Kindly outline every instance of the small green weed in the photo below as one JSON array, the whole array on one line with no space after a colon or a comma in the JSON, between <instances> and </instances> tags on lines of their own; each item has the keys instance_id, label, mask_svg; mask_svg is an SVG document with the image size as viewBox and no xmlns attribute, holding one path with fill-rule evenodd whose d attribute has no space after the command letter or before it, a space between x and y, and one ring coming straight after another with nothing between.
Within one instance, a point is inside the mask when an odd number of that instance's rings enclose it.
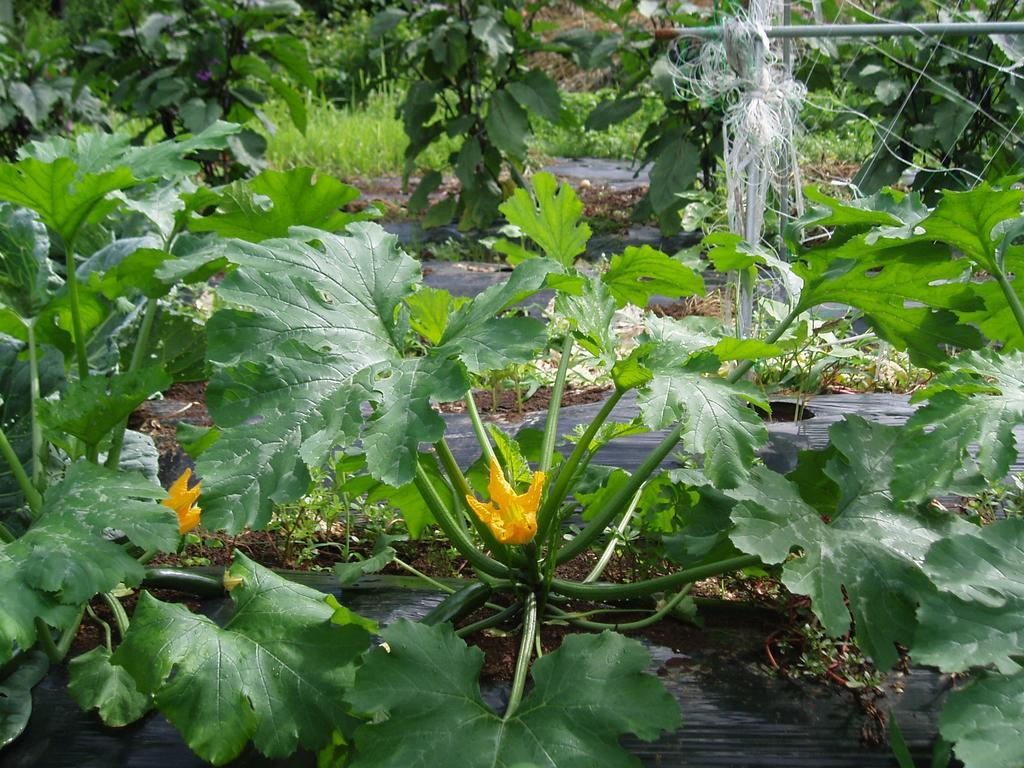
<instances>
[{"instance_id":1,"label":"small green weed","mask_svg":"<svg viewBox=\"0 0 1024 768\"><path fill-rule=\"evenodd\" d=\"M1004 483L989 487L976 496L968 498L963 502L962 507L965 514L983 524L987 524L1003 517L1019 519L1024 516L1024 473L1015 473Z\"/></svg>"}]
</instances>

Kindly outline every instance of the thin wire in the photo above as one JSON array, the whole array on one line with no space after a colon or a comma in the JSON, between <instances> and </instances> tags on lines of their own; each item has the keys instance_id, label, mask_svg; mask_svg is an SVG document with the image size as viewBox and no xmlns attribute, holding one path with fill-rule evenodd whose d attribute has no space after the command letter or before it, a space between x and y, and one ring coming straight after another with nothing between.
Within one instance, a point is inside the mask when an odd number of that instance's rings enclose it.
<instances>
[{"instance_id":1,"label":"thin wire","mask_svg":"<svg viewBox=\"0 0 1024 768\"><path fill-rule=\"evenodd\" d=\"M985 174L1005 144L1010 134L1008 130L999 145L994 151L989 158L981 172L982 179ZM1020 112L1011 128L1015 128L1024 116L1024 112ZM1020 164L1020 157L1018 156L1010 167L1010 172Z\"/></svg>"},{"instance_id":2,"label":"thin wire","mask_svg":"<svg viewBox=\"0 0 1024 768\"><path fill-rule=\"evenodd\" d=\"M869 46L874 48L880 53L896 63L918 73L922 77L928 80L938 88L953 99L967 106L975 108L978 112L986 117L995 125L1000 128L1006 128L1005 124L981 106L963 96L957 91L931 76L924 70L919 70L915 67L898 59L874 44L868 42ZM1021 137L1015 134L1011 134L1017 142L1021 141Z\"/></svg>"},{"instance_id":3,"label":"thin wire","mask_svg":"<svg viewBox=\"0 0 1024 768\"><path fill-rule=\"evenodd\" d=\"M885 135L881 137L882 145L888 150L888 140L892 133L898 120L907 107L914 92L919 84L938 49L937 45L933 46L928 58L914 83L907 93L899 109L890 122ZM876 151L870 158L866 169L862 168L860 173L865 178L880 154ZM886 53L876 44L868 40L866 42L868 46L884 54ZM942 35L938 35L937 41L941 41ZM958 4L963 0L958 0Z\"/></svg>"},{"instance_id":4,"label":"thin wire","mask_svg":"<svg viewBox=\"0 0 1024 768\"><path fill-rule=\"evenodd\" d=\"M969 127L974 114L980 113L987 118L998 128L1005 128L1004 124L985 111L981 105L996 85L991 82L977 104L963 97L957 91L948 91L955 98L966 102L972 110L972 115L964 121L957 135L949 145L939 164L944 166L961 138ZM1004 67L972 55L942 41L942 36L936 38L936 44L944 50L971 61L981 64L1001 73L1013 75L1015 70L1024 65L1024 59L1011 67ZM850 5L859 11L866 14L879 21L889 21L884 17L880 16L850 0ZM1013 126L1007 128L999 148L1003 146L1020 120L1019 115ZM899 64L913 68L884 52L874 43L868 44ZM923 75L941 88L942 84L922 72L919 76ZM994 154L985 167L986 171L994 158ZM1019 136L1014 138L1019 142ZM932 0L933 6L937 4Z\"/></svg>"},{"instance_id":5,"label":"thin wire","mask_svg":"<svg viewBox=\"0 0 1024 768\"><path fill-rule=\"evenodd\" d=\"M982 179L967 168L958 167L950 168L929 168L907 160L896 154L888 144L884 144L885 149L899 162L918 173L947 173L951 171L962 173L968 176L974 177L977 182ZM822 104L818 104L809 98L805 103L817 109L838 114L850 114L869 123L880 136L883 125L868 115L851 107L838 109ZM900 143L912 150L937 163L939 159L933 154L900 136L893 136L896 142Z\"/></svg>"}]
</instances>

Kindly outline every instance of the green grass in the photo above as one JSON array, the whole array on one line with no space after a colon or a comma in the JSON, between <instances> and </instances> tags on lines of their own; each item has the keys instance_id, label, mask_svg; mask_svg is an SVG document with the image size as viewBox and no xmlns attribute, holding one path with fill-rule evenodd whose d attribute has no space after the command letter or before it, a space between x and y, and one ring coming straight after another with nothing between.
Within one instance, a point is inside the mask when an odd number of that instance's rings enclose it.
<instances>
[{"instance_id":1,"label":"green grass","mask_svg":"<svg viewBox=\"0 0 1024 768\"><path fill-rule=\"evenodd\" d=\"M562 92L563 118L561 124L557 125L538 119L532 121L534 136L531 142L532 149L541 155L551 157L595 157L611 159L631 159L635 153L640 139L650 123L659 118L664 112L664 106L657 97L645 97L643 105L638 111L622 122L603 131L585 130L584 124L589 113L601 100L614 97L614 92L606 89L595 92Z\"/></svg>"},{"instance_id":2,"label":"green grass","mask_svg":"<svg viewBox=\"0 0 1024 768\"><path fill-rule=\"evenodd\" d=\"M402 96L398 91L374 93L363 107L338 107L326 100L315 100L308 105L308 125L305 135L292 125L283 104L275 102L267 105L267 116L278 126L276 135L268 137L267 159L274 167L286 169L301 166L309 166L343 179L355 179L401 174L404 162L403 154L408 142L400 119L394 115ZM643 107L627 120L604 131L586 131L583 126L587 115L600 100L611 95L611 91L595 93L563 93L563 122L558 126L536 118L533 124L535 133L529 142L533 153L542 157L597 157L617 159L632 159L639 139L650 122L664 110L658 99L646 99ZM422 153L416 162L420 169L445 169L448 154L458 147L458 140L443 138Z\"/></svg>"},{"instance_id":3,"label":"green grass","mask_svg":"<svg viewBox=\"0 0 1024 768\"><path fill-rule=\"evenodd\" d=\"M301 166L308 166L343 179L352 179L401 174L404 163L404 152L408 143L401 121L394 114L402 95L392 92L374 93L364 106L359 108L337 107L325 100L312 102L308 106L308 123L305 136L290 122L283 104L268 104L267 115L277 126L277 134L268 138L267 160L275 167L284 169ZM456 140L443 139L420 154L417 163L420 168L439 169L445 167L448 154L457 146Z\"/></svg>"}]
</instances>

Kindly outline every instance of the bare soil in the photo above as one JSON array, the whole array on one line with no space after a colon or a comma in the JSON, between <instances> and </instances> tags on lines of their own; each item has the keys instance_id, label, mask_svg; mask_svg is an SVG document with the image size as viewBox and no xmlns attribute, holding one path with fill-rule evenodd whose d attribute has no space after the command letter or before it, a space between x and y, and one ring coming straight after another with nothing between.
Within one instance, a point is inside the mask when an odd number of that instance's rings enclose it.
<instances>
[{"instance_id":1,"label":"bare soil","mask_svg":"<svg viewBox=\"0 0 1024 768\"><path fill-rule=\"evenodd\" d=\"M521 417L527 413L547 411L551 404L552 387L541 387L530 398L523 401L522 410L518 407L515 391L511 389L502 389L496 403L491 392L479 390L474 392L474 400L479 411L484 415L495 414L508 418ZM563 394L561 401L562 406L586 404L603 401L611 389L610 385L597 387L567 387ZM461 402L441 404L439 409L444 413L465 413L465 405Z\"/></svg>"},{"instance_id":2,"label":"bare soil","mask_svg":"<svg viewBox=\"0 0 1024 768\"><path fill-rule=\"evenodd\" d=\"M655 316L677 319L692 316L700 316L720 318L723 316L723 307L721 291L713 290L706 297L692 296L675 302L664 304L651 304L650 309Z\"/></svg>"}]
</instances>

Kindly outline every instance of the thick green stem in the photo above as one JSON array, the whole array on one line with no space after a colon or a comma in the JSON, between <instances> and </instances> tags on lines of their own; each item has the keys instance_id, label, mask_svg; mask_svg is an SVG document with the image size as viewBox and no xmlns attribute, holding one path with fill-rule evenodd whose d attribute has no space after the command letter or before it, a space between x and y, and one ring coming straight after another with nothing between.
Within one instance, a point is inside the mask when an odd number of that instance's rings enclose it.
<instances>
[{"instance_id":1,"label":"thick green stem","mask_svg":"<svg viewBox=\"0 0 1024 768\"><path fill-rule=\"evenodd\" d=\"M483 452L489 463L493 462L497 464L497 458L492 447L478 410L476 406L472 391L471 389L467 394L465 400L467 412L469 415L473 426L474 432L481 446Z\"/></svg>"},{"instance_id":2,"label":"thick green stem","mask_svg":"<svg viewBox=\"0 0 1024 768\"><path fill-rule=\"evenodd\" d=\"M625 531L636 509L643 491L643 485L634 496L600 558L591 571L584 579L582 583L591 583L597 581L605 570L613 555L619 539Z\"/></svg>"},{"instance_id":3,"label":"thick green stem","mask_svg":"<svg viewBox=\"0 0 1024 768\"><path fill-rule=\"evenodd\" d=\"M533 650L534 638L537 627L537 596L532 592L525 598L523 623L518 656L508 704L503 720L508 721L515 713L522 699Z\"/></svg>"},{"instance_id":4,"label":"thick green stem","mask_svg":"<svg viewBox=\"0 0 1024 768\"><path fill-rule=\"evenodd\" d=\"M71 310L73 335L79 376L80 380L84 382L89 376L89 367L85 341L84 327L82 320L74 254L74 240L73 238L66 243L66 282Z\"/></svg>"},{"instance_id":5,"label":"thick green stem","mask_svg":"<svg viewBox=\"0 0 1024 768\"><path fill-rule=\"evenodd\" d=\"M540 472L549 473L552 465L556 442L558 435L558 421L560 408L566 382L572 347L574 340L571 333L566 333L561 350L561 358L552 390L548 414L541 449L541 460L539 466Z\"/></svg>"},{"instance_id":6,"label":"thick green stem","mask_svg":"<svg viewBox=\"0 0 1024 768\"><path fill-rule=\"evenodd\" d=\"M595 515L580 533L572 540L563 546L558 555L557 563L561 564L583 552L598 536L602 534L609 523L628 502L676 445L685 429L684 422L679 422L651 452L626 483ZM786 317L779 323L766 340L769 344L777 341L804 310L799 302ZM753 360L744 360L727 379L731 384L740 380L753 365Z\"/></svg>"},{"instance_id":7,"label":"thick green stem","mask_svg":"<svg viewBox=\"0 0 1024 768\"><path fill-rule=\"evenodd\" d=\"M7 526L0 521L0 543L7 544L12 543L16 538Z\"/></svg>"},{"instance_id":8,"label":"thick green stem","mask_svg":"<svg viewBox=\"0 0 1024 768\"><path fill-rule=\"evenodd\" d=\"M33 517L38 518L42 513L43 501L40 494L31 481L1 426L0 428L0 455L8 465L14 477L26 499Z\"/></svg>"},{"instance_id":9,"label":"thick green stem","mask_svg":"<svg viewBox=\"0 0 1024 768\"><path fill-rule=\"evenodd\" d=\"M35 488L42 492L44 486L43 465L42 457L44 450L42 428L38 416L38 404L41 398L38 359L38 350L35 337L35 319L26 322L30 372L30 405L32 460L32 481Z\"/></svg>"},{"instance_id":10,"label":"thick green stem","mask_svg":"<svg viewBox=\"0 0 1024 768\"><path fill-rule=\"evenodd\" d=\"M434 448L448 476L454 487L459 507L466 515L486 547L495 554L498 560L507 564L510 560L509 548L499 542L488 527L468 508L467 497L472 496L473 492L459 466L446 441L442 440L434 444Z\"/></svg>"},{"instance_id":11,"label":"thick green stem","mask_svg":"<svg viewBox=\"0 0 1024 768\"><path fill-rule=\"evenodd\" d=\"M677 572L669 575L643 581L625 584L583 584L554 578L551 587L552 591L570 598L593 601L609 601L630 599L646 596L656 592L670 591L685 584L758 565L762 562L757 556L744 555Z\"/></svg>"},{"instance_id":12,"label":"thick green stem","mask_svg":"<svg viewBox=\"0 0 1024 768\"><path fill-rule=\"evenodd\" d=\"M63 658L54 642L51 630L44 620L38 617L34 620L39 647L45 652L51 663L56 664L60 663Z\"/></svg>"},{"instance_id":13,"label":"thick green stem","mask_svg":"<svg viewBox=\"0 0 1024 768\"><path fill-rule=\"evenodd\" d=\"M86 604L86 610L88 614L96 623L100 625L104 632L105 646L108 651L112 651L112 631L109 624L98 616L89 604Z\"/></svg>"},{"instance_id":14,"label":"thick green stem","mask_svg":"<svg viewBox=\"0 0 1024 768\"><path fill-rule=\"evenodd\" d=\"M154 299L147 299L147 303L139 333L127 371L131 373L139 369L144 359L155 318L158 310L158 301ZM127 423L125 419L115 430L105 464L109 468L118 468L123 448Z\"/></svg>"},{"instance_id":15,"label":"thick green stem","mask_svg":"<svg viewBox=\"0 0 1024 768\"><path fill-rule=\"evenodd\" d=\"M651 452L626 483L595 515L580 533L572 540L563 546L557 557L557 564L561 564L580 554L602 533L611 521L648 479L678 442L685 429L684 422L679 422ZM766 340L769 344L776 342L805 309L798 303L786 317L779 323ZM744 360L732 373L727 380L732 383L740 380L754 364L752 360Z\"/></svg>"},{"instance_id":16,"label":"thick green stem","mask_svg":"<svg viewBox=\"0 0 1024 768\"><path fill-rule=\"evenodd\" d=\"M606 528L619 512L625 509L635 495L667 456L676 446L685 430L685 422L680 421L651 452L618 492L603 505L575 538L563 545L557 556L557 563L562 564L583 552L604 532Z\"/></svg>"},{"instance_id":17,"label":"thick green stem","mask_svg":"<svg viewBox=\"0 0 1024 768\"><path fill-rule=\"evenodd\" d=\"M130 626L130 621L124 608L120 601L116 596L109 592L102 593L102 598L110 609L116 623L122 640L123 640Z\"/></svg>"},{"instance_id":18,"label":"thick green stem","mask_svg":"<svg viewBox=\"0 0 1024 768\"><path fill-rule=\"evenodd\" d=\"M556 523L556 512L568 494L577 469L597 433L624 394L623 390L616 390L602 407L591 424L578 441L569 457L559 468L554 484L550 486L538 514L538 528L540 540L546 541L551 526Z\"/></svg>"},{"instance_id":19,"label":"thick green stem","mask_svg":"<svg viewBox=\"0 0 1024 768\"><path fill-rule=\"evenodd\" d=\"M996 270L993 274L1003 292L1005 298L1020 328L1024 333L1024 306L1015 292L1010 281L1002 270Z\"/></svg>"},{"instance_id":20,"label":"thick green stem","mask_svg":"<svg viewBox=\"0 0 1024 768\"><path fill-rule=\"evenodd\" d=\"M587 629L598 630L626 631L643 629L656 623L670 613L689 593L692 588L692 584L687 584L675 595L671 598L660 608L650 615L642 619L630 622L615 623L597 622L572 616L554 607L549 607L555 616L567 621L572 625Z\"/></svg>"},{"instance_id":21,"label":"thick green stem","mask_svg":"<svg viewBox=\"0 0 1024 768\"><path fill-rule=\"evenodd\" d=\"M60 662L66 657L75 638L84 615L84 605L79 610L76 618L68 628L62 634L56 646Z\"/></svg>"},{"instance_id":22,"label":"thick green stem","mask_svg":"<svg viewBox=\"0 0 1024 768\"><path fill-rule=\"evenodd\" d=\"M509 578L512 574L508 567L494 560L478 549L468 537L464 529L452 519L433 486L428 475L421 465L417 462L415 482L416 486L436 521L451 543L469 562L472 566L489 575L499 578Z\"/></svg>"},{"instance_id":23,"label":"thick green stem","mask_svg":"<svg viewBox=\"0 0 1024 768\"><path fill-rule=\"evenodd\" d=\"M799 302L791 311L773 330L765 340L767 343L772 344L779 340L785 332L792 324L806 309ZM738 365L727 378L730 383L734 383L742 379L753 366L754 360L749 359L741 361Z\"/></svg>"}]
</instances>

